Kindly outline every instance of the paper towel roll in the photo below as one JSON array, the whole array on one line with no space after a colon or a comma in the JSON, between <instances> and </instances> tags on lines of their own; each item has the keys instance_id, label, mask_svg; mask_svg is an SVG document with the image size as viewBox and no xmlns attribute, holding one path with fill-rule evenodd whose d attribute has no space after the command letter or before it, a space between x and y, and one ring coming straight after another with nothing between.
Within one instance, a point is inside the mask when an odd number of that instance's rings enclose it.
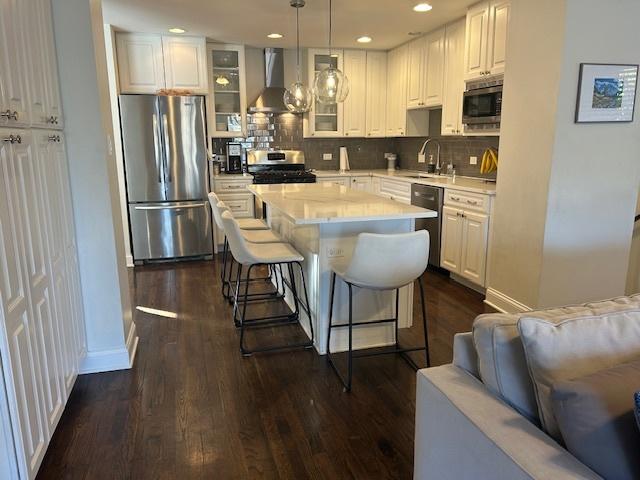
<instances>
[{"instance_id":1,"label":"paper towel roll","mask_svg":"<svg viewBox=\"0 0 640 480\"><path fill-rule=\"evenodd\" d=\"M346 171L350 170L347 148L345 147L340 147L339 151L340 157L340 170L342 171Z\"/></svg>"}]
</instances>

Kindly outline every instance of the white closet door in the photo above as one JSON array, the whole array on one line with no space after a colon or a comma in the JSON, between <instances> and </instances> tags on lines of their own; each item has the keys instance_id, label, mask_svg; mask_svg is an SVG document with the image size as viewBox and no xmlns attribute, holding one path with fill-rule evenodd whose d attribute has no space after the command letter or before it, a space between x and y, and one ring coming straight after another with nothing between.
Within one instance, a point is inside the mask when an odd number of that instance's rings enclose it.
<instances>
[{"instance_id":1,"label":"white closet door","mask_svg":"<svg viewBox=\"0 0 640 480\"><path fill-rule=\"evenodd\" d=\"M33 249L35 236L29 231L29 222L23 216L26 211L25 199L32 183L32 169L27 168L33 159L33 148L31 135L23 130L20 134L20 143L0 142L0 251L0 291L4 320L4 328L0 328L8 355L8 364L3 365L5 377L13 387L16 411L11 413L18 419L13 432L24 454L27 477L33 478L44 455L48 438L47 423L42 392L42 375L39 362L41 344L37 342L40 320L35 320L32 305L40 305L45 312L48 300L41 293L40 298L32 298L29 283L39 279L41 271L40 254ZM0 130L0 140L17 135L15 131ZM46 290L35 288L36 295Z\"/></svg>"}]
</instances>

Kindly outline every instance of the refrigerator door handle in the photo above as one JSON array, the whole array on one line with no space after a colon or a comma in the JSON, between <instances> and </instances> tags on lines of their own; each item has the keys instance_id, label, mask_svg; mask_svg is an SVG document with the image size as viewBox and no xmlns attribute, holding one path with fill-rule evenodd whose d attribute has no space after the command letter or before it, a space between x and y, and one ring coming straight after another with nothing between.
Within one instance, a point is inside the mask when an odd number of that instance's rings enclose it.
<instances>
[{"instance_id":1,"label":"refrigerator door handle","mask_svg":"<svg viewBox=\"0 0 640 480\"><path fill-rule=\"evenodd\" d=\"M134 206L133 208L136 210L172 210L187 209L200 208L205 206L208 204L205 202L201 203L184 205L174 205L164 206L160 205L152 206Z\"/></svg>"},{"instance_id":2,"label":"refrigerator door handle","mask_svg":"<svg viewBox=\"0 0 640 480\"><path fill-rule=\"evenodd\" d=\"M167 116L164 112L162 115L163 128L164 138L164 149L165 163L164 167L165 171L165 175L167 175L167 182L171 182L171 170L170 165L171 161L170 154L170 145L168 127L168 121Z\"/></svg>"},{"instance_id":3,"label":"refrigerator door handle","mask_svg":"<svg viewBox=\"0 0 640 480\"><path fill-rule=\"evenodd\" d=\"M157 115L154 113L152 117L153 125L153 133L154 149L156 162L156 166L158 174L158 183L163 183L163 167L162 169L163 161L160 152L159 127Z\"/></svg>"}]
</instances>

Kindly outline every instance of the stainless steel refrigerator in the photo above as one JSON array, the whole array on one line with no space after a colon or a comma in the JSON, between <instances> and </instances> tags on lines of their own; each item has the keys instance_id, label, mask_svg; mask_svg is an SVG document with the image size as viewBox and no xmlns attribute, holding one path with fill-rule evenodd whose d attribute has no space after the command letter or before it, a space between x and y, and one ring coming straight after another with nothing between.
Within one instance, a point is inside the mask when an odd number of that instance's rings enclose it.
<instances>
[{"instance_id":1,"label":"stainless steel refrigerator","mask_svg":"<svg viewBox=\"0 0 640 480\"><path fill-rule=\"evenodd\" d=\"M129 217L133 255L135 262L212 255L212 249L210 208L207 199L207 157L204 108L204 97L198 96L119 95Z\"/></svg>"}]
</instances>

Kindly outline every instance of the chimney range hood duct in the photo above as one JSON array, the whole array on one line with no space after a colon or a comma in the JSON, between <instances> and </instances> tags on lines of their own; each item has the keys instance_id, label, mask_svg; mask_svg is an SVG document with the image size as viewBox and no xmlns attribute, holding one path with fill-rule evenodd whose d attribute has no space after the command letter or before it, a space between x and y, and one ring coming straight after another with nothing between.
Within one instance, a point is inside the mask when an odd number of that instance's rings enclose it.
<instances>
[{"instance_id":1,"label":"chimney range hood duct","mask_svg":"<svg viewBox=\"0 0 640 480\"><path fill-rule=\"evenodd\" d=\"M255 101L251 103L248 109L248 113L283 113L288 111L284 104L283 96L285 91L284 84L284 73L283 48L265 48L265 87Z\"/></svg>"}]
</instances>

